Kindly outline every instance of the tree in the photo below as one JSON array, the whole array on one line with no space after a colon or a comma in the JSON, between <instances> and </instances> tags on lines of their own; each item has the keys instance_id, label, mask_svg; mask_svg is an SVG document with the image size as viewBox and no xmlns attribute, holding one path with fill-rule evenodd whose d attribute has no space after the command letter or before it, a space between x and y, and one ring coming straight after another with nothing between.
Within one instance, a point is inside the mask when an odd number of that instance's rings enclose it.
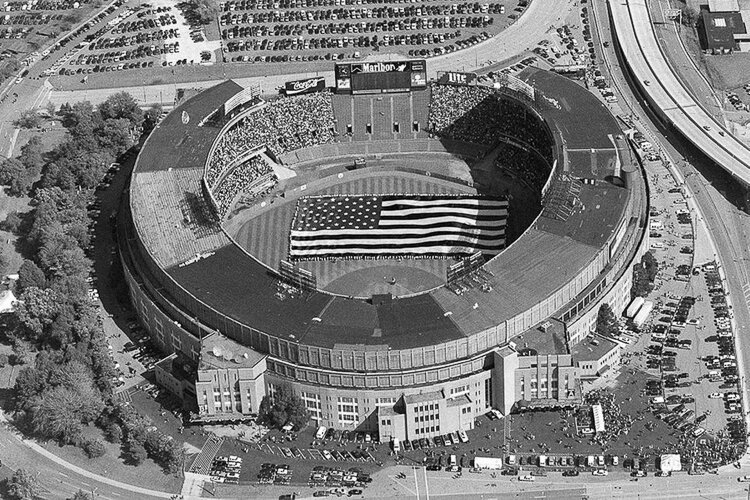
<instances>
[{"instance_id":1,"label":"tree","mask_svg":"<svg viewBox=\"0 0 750 500\"><path fill-rule=\"evenodd\" d=\"M18 234L20 228L23 222L17 211L10 211L7 215L5 220L0 223L0 229L14 234Z\"/></svg>"},{"instance_id":2,"label":"tree","mask_svg":"<svg viewBox=\"0 0 750 500\"><path fill-rule=\"evenodd\" d=\"M90 439L85 441L83 445L83 449L87 456L92 459L101 457L105 455L106 451L105 445L101 440L97 439Z\"/></svg>"},{"instance_id":3,"label":"tree","mask_svg":"<svg viewBox=\"0 0 750 500\"><path fill-rule=\"evenodd\" d=\"M21 500L31 500L41 497L42 489L38 481L38 473L33 472L25 469L18 469L13 475L8 482L7 492L10 498Z\"/></svg>"},{"instance_id":4,"label":"tree","mask_svg":"<svg viewBox=\"0 0 750 500\"><path fill-rule=\"evenodd\" d=\"M21 153L18 158L27 170L30 170L34 172L38 175L41 171L42 166L44 165L43 146L40 136L33 136L21 149Z\"/></svg>"},{"instance_id":5,"label":"tree","mask_svg":"<svg viewBox=\"0 0 750 500\"><path fill-rule=\"evenodd\" d=\"M23 128L27 129L38 128L42 125L43 119L34 109L28 109L20 113L22 114L13 122L16 127Z\"/></svg>"},{"instance_id":6,"label":"tree","mask_svg":"<svg viewBox=\"0 0 750 500\"><path fill-rule=\"evenodd\" d=\"M643 255L641 263L646 273L648 280L651 282L655 281L656 276L658 272L658 262L650 250Z\"/></svg>"},{"instance_id":7,"label":"tree","mask_svg":"<svg viewBox=\"0 0 750 500\"><path fill-rule=\"evenodd\" d=\"M287 423L292 423L295 427L300 428L307 424L309 417L309 413L304 403L299 396L295 394L290 385L286 384L282 384L275 393L272 399L266 396L262 399L259 411L260 417L277 427L281 427Z\"/></svg>"},{"instance_id":8,"label":"tree","mask_svg":"<svg viewBox=\"0 0 750 500\"><path fill-rule=\"evenodd\" d=\"M54 117L56 113L56 108L55 104L51 101L49 101L46 106L46 110L50 117Z\"/></svg>"},{"instance_id":9,"label":"tree","mask_svg":"<svg viewBox=\"0 0 750 500\"><path fill-rule=\"evenodd\" d=\"M682 23L687 26L694 27L697 23L700 17L700 13L695 9L689 6L684 6L681 10L681 15Z\"/></svg>"},{"instance_id":10,"label":"tree","mask_svg":"<svg viewBox=\"0 0 750 500\"><path fill-rule=\"evenodd\" d=\"M128 440L126 444L125 455L128 461L137 466L143 463L146 459L148 455L146 450L143 445L139 442L135 440Z\"/></svg>"},{"instance_id":11,"label":"tree","mask_svg":"<svg viewBox=\"0 0 750 500\"><path fill-rule=\"evenodd\" d=\"M156 125L163 111L161 104L157 103L147 110L144 115L144 124L143 122L144 129L149 130L153 129Z\"/></svg>"},{"instance_id":12,"label":"tree","mask_svg":"<svg viewBox=\"0 0 750 500\"><path fill-rule=\"evenodd\" d=\"M110 421L105 425L104 430L104 435L107 440L112 443L116 444L120 444L122 440L123 435L122 428L115 422Z\"/></svg>"},{"instance_id":13,"label":"tree","mask_svg":"<svg viewBox=\"0 0 750 500\"><path fill-rule=\"evenodd\" d=\"M34 358L34 352L30 343L27 341L20 339L15 339L12 346L13 354L13 365L21 365L31 363Z\"/></svg>"},{"instance_id":14,"label":"tree","mask_svg":"<svg viewBox=\"0 0 750 500\"><path fill-rule=\"evenodd\" d=\"M597 318L596 330L598 334L606 336L615 336L618 332L618 327L616 317L609 304L605 303L600 306Z\"/></svg>"},{"instance_id":15,"label":"tree","mask_svg":"<svg viewBox=\"0 0 750 500\"><path fill-rule=\"evenodd\" d=\"M133 137L131 133L131 122L124 118L113 118L105 121L101 126L97 128L97 135L100 147L104 148L115 157L116 157L128 150L133 144ZM98 176L96 182L98 183L102 176Z\"/></svg>"},{"instance_id":16,"label":"tree","mask_svg":"<svg viewBox=\"0 0 750 500\"><path fill-rule=\"evenodd\" d=\"M143 113L135 100L129 93L123 91L114 94L110 96L98 106L98 110L103 120L118 119L124 119L128 120L133 128L141 126L143 119Z\"/></svg>"},{"instance_id":17,"label":"tree","mask_svg":"<svg viewBox=\"0 0 750 500\"><path fill-rule=\"evenodd\" d=\"M9 186L9 194L16 196L27 195L34 181L33 172L27 172L27 170L21 161L15 158L9 158L0 163L0 183Z\"/></svg>"},{"instance_id":18,"label":"tree","mask_svg":"<svg viewBox=\"0 0 750 500\"><path fill-rule=\"evenodd\" d=\"M47 281L43 271L32 261L28 260L24 260L19 270L19 278L16 285L21 292L26 289L33 287L39 289L45 289L47 285Z\"/></svg>"},{"instance_id":19,"label":"tree","mask_svg":"<svg viewBox=\"0 0 750 500\"><path fill-rule=\"evenodd\" d=\"M193 23L206 25L215 20L218 13L218 9L216 4L210 0L192 0L187 3L188 8L186 12L186 17Z\"/></svg>"},{"instance_id":20,"label":"tree","mask_svg":"<svg viewBox=\"0 0 750 500\"><path fill-rule=\"evenodd\" d=\"M67 500L93 500L90 494L80 489L72 496Z\"/></svg>"}]
</instances>

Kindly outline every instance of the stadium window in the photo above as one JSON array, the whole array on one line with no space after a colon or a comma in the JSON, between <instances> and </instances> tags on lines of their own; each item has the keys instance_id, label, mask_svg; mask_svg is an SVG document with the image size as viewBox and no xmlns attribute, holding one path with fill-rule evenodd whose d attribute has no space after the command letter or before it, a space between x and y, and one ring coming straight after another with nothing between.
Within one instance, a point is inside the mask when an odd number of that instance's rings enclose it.
<instances>
[{"instance_id":1,"label":"stadium window","mask_svg":"<svg viewBox=\"0 0 750 500\"><path fill-rule=\"evenodd\" d=\"M414 121L412 125L413 132L419 132L420 130L420 126L419 122L415 121Z\"/></svg>"},{"instance_id":2,"label":"stadium window","mask_svg":"<svg viewBox=\"0 0 750 500\"><path fill-rule=\"evenodd\" d=\"M399 133L400 131L400 127L399 122L394 122L393 125L393 132L395 133Z\"/></svg>"},{"instance_id":3,"label":"stadium window","mask_svg":"<svg viewBox=\"0 0 750 500\"><path fill-rule=\"evenodd\" d=\"M372 128L372 124L368 123L366 125L366 132L367 134L371 134L373 133Z\"/></svg>"}]
</instances>

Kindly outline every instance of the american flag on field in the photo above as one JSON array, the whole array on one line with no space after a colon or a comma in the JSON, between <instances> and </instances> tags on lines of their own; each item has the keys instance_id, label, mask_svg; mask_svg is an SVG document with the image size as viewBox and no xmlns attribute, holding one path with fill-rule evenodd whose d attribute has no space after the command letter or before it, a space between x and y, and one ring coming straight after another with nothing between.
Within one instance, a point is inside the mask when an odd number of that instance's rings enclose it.
<instances>
[{"instance_id":1,"label":"american flag on field","mask_svg":"<svg viewBox=\"0 0 750 500\"><path fill-rule=\"evenodd\" d=\"M472 254L478 251L492 255L499 253L505 246L505 231L508 203L506 199L475 196L423 195L338 195L299 198L290 236L290 258L298 260L341 257L444 256Z\"/></svg>"}]
</instances>

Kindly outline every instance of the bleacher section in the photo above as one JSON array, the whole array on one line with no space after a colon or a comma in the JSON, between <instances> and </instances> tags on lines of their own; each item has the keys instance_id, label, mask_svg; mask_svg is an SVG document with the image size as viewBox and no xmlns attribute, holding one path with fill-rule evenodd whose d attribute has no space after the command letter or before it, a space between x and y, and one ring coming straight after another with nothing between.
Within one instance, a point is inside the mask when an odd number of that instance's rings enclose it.
<instances>
[{"instance_id":1,"label":"bleacher section","mask_svg":"<svg viewBox=\"0 0 750 500\"><path fill-rule=\"evenodd\" d=\"M533 150L528 150L524 146L515 144L508 142L501 142L496 151L498 153L495 162L496 167L511 176L518 179L527 184L536 191L540 192L550 175L550 167L546 160L542 158Z\"/></svg>"},{"instance_id":2,"label":"bleacher section","mask_svg":"<svg viewBox=\"0 0 750 500\"><path fill-rule=\"evenodd\" d=\"M277 184L278 180L271 167L261 155L256 155L244 161L223 177L213 190L214 197L218 206L219 217L223 219L229 211L233 202L238 195L242 195L242 199L249 202L258 197L269 192Z\"/></svg>"},{"instance_id":3,"label":"bleacher section","mask_svg":"<svg viewBox=\"0 0 750 500\"><path fill-rule=\"evenodd\" d=\"M439 137L487 145L493 145L503 138L510 138L536 150L551 164L553 140L540 117L528 109L528 104L519 102L489 87L477 86L453 86L433 83L430 87L432 97L430 102L429 121L430 131Z\"/></svg>"},{"instance_id":4,"label":"bleacher section","mask_svg":"<svg viewBox=\"0 0 750 500\"><path fill-rule=\"evenodd\" d=\"M333 100L334 114L336 118L336 130L339 136L337 140L342 142L351 141L360 141L427 138L427 112L429 100L429 91L418 91L410 93L385 94L352 96L348 95L334 95ZM418 131L414 131L413 124L418 123Z\"/></svg>"},{"instance_id":5,"label":"bleacher section","mask_svg":"<svg viewBox=\"0 0 750 500\"><path fill-rule=\"evenodd\" d=\"M321 92L313 94L283 98L266 103L240 121L220 138L206 169L206 181L211 189L232 161L246 152L264 145L272 155L278 155L301 148L333 142L335 133L331 93Z\"/></svg>"},{"instance_id":6,"label":"bleacher section","mask_svg":"<svg viewBox=\"0 0 750 500\"><path fill-rule=\"evenodd\" d=\"M166 268L186 261L200 254L208 253L230 242L220 228L205 200L201 188L202 168L142 172L133 178L135 188L131 190L134 198L132 205L139 224L143 227L142 233L146 247L152 250L153 256L160 265Z\"/></svg>"}]
</instances>

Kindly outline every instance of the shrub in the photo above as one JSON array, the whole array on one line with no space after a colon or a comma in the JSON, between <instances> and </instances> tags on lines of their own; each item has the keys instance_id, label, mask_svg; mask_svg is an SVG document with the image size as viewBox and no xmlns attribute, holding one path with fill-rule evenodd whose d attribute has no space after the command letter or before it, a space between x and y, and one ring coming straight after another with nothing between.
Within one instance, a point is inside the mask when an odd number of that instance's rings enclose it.
<instances>
[{"instance_id":1,"label":"shrub","mask_svg":"<svg viewBox=\"0 0 750 500\"><path fill-rule=\"evenodd\" d=\"M97 439L86 440L83 444L83 449L89 458L98 458L106 454L106 449L104 444L101 440Z\"/></svg>"}]
</instances>

